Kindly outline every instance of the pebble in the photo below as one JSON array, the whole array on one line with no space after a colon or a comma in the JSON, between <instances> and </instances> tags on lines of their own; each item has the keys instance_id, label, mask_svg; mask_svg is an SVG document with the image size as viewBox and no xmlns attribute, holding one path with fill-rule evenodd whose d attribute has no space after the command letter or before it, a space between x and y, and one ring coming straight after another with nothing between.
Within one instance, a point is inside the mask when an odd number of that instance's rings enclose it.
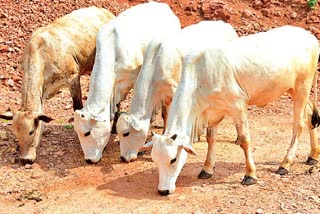
<instances>
[{"instance_id":1,"label":"pebble","mask_svg":"<svg viewBox=\"0 0 320 214\"><path fill-rule=\"evenodd\" d=\"M260 208L258 208L255 213L258 214L263 214L263 210Z\"/></svg>"},{"instance_id":2,"label":"pebble","mask_svg":"<svg viewBox=\"0 0 320 214\"><path fill-rule=\"evenodd\" d=\"M23 167L26 169L32 169L34 167L30 164L27 164Z\"/></svg>"}]
</instances>

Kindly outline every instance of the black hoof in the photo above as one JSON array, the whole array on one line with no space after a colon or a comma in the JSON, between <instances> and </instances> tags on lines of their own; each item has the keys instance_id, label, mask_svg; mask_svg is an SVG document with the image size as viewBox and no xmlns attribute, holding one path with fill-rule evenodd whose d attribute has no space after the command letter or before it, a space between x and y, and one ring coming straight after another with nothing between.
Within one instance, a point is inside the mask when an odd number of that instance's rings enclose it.
<instances>
[{"instance_id":1,"label":"black hoof","mask_svg":"<svg viewBox=\"0 0 320 214\"><path fill-rule=\"evenodd\" d=\"M289 171L283 167L279 167L277 171L276 170L276 174L283 175L285 175L289 173Z\"/></svg>"},{"instance_id":2,"label":"black hoof","mask_svg":"<svg viewBox=\"0 0 320 214\"><path fill-rule=\"evenodd\" d=\"M254 178L250 176L246 175L245 175L241 183L243 185L247 185L245 186L251 185L257 183L257 179Z\"/></svg>"},{"instance_id":3,"label":"black hoof","mask_svg":"<svg viewBox=\"0 0 320 214\"><path fill-rule=\"evenodd\" d=\"M139 156L140 156L144 155L146 151L141 151L136 154Z\"/></svg>"},{"instance_id":4,"label":"black hoof","mask_svg":"<svg viewBox=\"0 0 320 214\"><path fill-rule=\"evenodd\" d=\"M86 163L89 164L93 164L95 163L91 161L93 160L88 159L85 159Z\"/></svg>"},{"instance_id":5,"label":"black hoof","mask_svg":"<svg viewBox=\"0 0 320 214\"><path fill-rule=\"evenodd\" d=\"M169 190L158 190L159 194L163 196L165 196L169 195Z\"/></svg>"},{"instance_id":6,"label":"black hoof","mask_svg":"<svg viewBox=\"0 0 320 214\"><path fill-rule=\"evenodd\" d=\"M308 157L308 158L306 162L307 165L316 165L318 162L319 161L311 157Z\"/></svg>"},{"instance_id":7,"label":"black hoof","mask_svg":"<svg viewBox=\"0 0 320 214\"><path fill-rule=\"evenodd\" d=\"M125 163L129 163L131 161L129 161L122 156L120 156L121 161Z\"/></svg>"},{"instance_id":8,"label":"black hoof","mask_svg":"<svg viewBox=\"0 0 320 214\"><path fill-rule=\"evenodd\" d=\"M201 170L201 171L198 175L198 179L208 179L212 177L212 174L208 173L203 170Z\"/></svg>"},{"instance_id":9,"label":"black hoof","mask_svg":"<svg viewBox=\"0 0 320 214\"><path fill-rule=\"evenodd\" d=\"M29 159L20 159L20 160L23 165L30 164L30 165L33 164L33 163L34 162Z\"/></svg>"}]
</instances>

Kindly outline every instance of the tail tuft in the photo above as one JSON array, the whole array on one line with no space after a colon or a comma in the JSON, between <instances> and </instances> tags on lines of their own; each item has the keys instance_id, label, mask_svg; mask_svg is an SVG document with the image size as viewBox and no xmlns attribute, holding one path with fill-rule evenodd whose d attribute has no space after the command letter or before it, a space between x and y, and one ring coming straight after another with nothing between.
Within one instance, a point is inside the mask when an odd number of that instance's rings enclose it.
<instances>
[{"instance_id":1,"label":"tail tuft","mask_svg":"<svg viewBox=\"0 0 320 214\"><path fill-rule=\"evenodd\" d=\"M315 108L313 111L311 123L312 123L313 127L314 128L318 127L320 124L320 117L317 109Z\"/></svg>"}]
</instances>

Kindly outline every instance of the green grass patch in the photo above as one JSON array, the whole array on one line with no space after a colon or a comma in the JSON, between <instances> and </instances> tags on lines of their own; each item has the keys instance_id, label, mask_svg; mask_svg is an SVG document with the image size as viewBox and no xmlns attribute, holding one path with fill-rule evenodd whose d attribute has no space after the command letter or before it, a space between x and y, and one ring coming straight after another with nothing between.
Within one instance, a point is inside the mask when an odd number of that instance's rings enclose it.
<instances>
[{"instance_id":1,"label":"green grass patch","mask_svg":"<svg viewBox=\"0 0 320 214\"><path fill-rule=\"evenodd\" d=\"M65 125L64 124L63 128L68 129L73 129L75 127L73 125L69 124Z\"/></svg>"},{"instance_id":2,"label":"green grass patch","mask_svg":"<svg viewBox=\"0 0 320 214\"><path fill-rule=\"evenodd\" d=\"M318 1L319 0L308 0L308 4L307 2L309 8L311 9L315 9L317 5Z\"/></svg>"}]
</instances>

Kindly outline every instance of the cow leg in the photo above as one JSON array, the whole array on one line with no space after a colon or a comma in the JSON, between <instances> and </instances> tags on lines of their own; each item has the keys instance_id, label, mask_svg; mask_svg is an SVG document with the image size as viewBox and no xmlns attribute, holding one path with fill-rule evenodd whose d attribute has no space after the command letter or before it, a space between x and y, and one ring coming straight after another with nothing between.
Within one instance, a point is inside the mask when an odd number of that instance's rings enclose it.
<instances>
[{"instance_id":1,"label":"cow leg","mask_svg":"<svg viewBox=\"0 0 320 214\"><path fill-rule=\"evenodd\" d=\"M302 87L295 91L299 92L297 94L293 94L294 104L294 114L293 133L291 143L286 155L276 173L282 175L288 174L290 166L293 164L293 161L297 147L298 143L298 140L302 132L302 130L305 125L305 117L306 107L308 100L308 94L310 94L306 91L310 91L303 87Z\"/></svg>"},{"instance_id":2,"label":"cow leg","mask_svg":"<svg viewBox=\"0 0 320 214\"><path fill-rule=\"evenodd\" d=\"M70 92L73 102L73 109L76 110L81 109L83 108L82 97L80 81L80 75L79 75L72 80L70 84Z\"/></svg>"},{"instance_id":3,"label":"cow leg","mask_svg":"<svg viewBox=\"0 0 320 214\"><path fill-rule=\"evenodd\" d=\"M207 129L207 136L208 149L206 158L205 163L201 171L198 176L199 179L206 179L211 178L213 174L213 170L215 166L215 160L216 156L215 151L215 134L217 133L218 125L216 126L209 126Z\"/></svg>"},{"instance_id":4,"label":"cow leg","mask_svg":"<svg viewBox=\"0 0 320 214\"><path fill-rule=\"evenodd\" d=\"M162 106L162 110L161 114L162 112L163 123L164 125L163 132L163 134L165 130L167 125L168 113L169 107L164 105Z\"/></svg>"},{"instance_id":5,"label":"cow leg","mask_svg":"<svg viewBox=\"0 0 320 214\"><path fill-rule=\"evenodd\" d=\"M241 183L244 185L251 185L256 183L257 182L256 171L256 167L254 161L252 152L251 139L249 131L249 126L247 118L247 106L244 104L240 104L239 108L236 109L231 112L233 112L232 117L235 123L237 131L237 140L240 146L243 150L244 151L246 168L246 173Z\"/></svg>"},{"instance_id":6,"label":"cow leg","mask_svg":"<svg viewBox=\"0 0 320 214\"><path fill-rule=\"evenodd\" d=\"M115 105L117 106L117 112L115 114L113 121L112 129L111 130L111 134L117 134L116 127L117 122L119 117L120 117L120 103L119 103Z\"/></svg>"},{"instance_id":7,"label":"cow leg","mask_svg":"<svg viewBox=\"0 0 320 214\"><path fill-rule=\"evenodd\" d=\"M306 115L308 122L308 127L310 138L310 143L311 149L310 154L306 162L306 164L310 165L314 165L317 164L320 151L320 147L319 147L317 131L313 126L311 122L311 120L313 112L313 106L310 100L306 109Z\"/></svg>"}]
</instances>

